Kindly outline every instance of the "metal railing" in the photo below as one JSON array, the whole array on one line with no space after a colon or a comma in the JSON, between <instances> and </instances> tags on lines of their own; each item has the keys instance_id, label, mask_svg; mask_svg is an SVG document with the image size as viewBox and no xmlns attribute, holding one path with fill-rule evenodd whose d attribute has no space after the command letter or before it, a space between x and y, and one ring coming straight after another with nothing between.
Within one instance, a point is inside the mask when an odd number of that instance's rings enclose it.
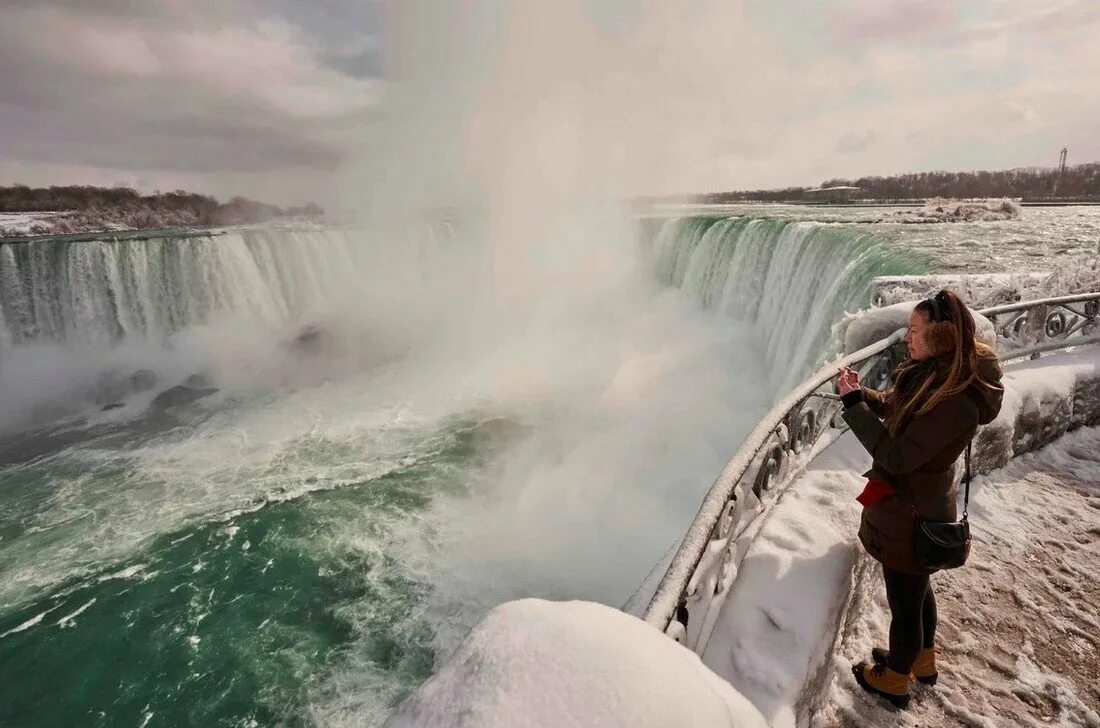
<instances>
[{"instance_id":1,"label":"metal railing","mask_svg":"<svg viewBox=\"0 0 1100 728\"><path fill-rule=\"evenodd\" d=\"M869 387L882 387L901 358L900 346L906 330L901 329L886 338L828 364L785 396L756 426L712 485L655 591L644 614L645 621L702 655L750 544L782 491L791 485L812 458L848 429L839 418L841 405L833 387L840 367L851 366L860 370L861 381ZM1002 361L1036 356L1046 351L1100 343L1100 292L1018 303L981 310L995 327Z\"/></svg>"}]
</instances>

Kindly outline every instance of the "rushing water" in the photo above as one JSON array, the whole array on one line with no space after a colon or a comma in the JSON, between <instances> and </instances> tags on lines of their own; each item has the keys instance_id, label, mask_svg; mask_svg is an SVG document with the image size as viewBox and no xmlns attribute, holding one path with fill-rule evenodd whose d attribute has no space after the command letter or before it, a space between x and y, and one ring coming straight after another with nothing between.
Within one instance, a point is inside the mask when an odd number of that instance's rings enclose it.
<instances>
[{"instance_id":1,"label":"rushing water","mask_svg":"<svg viewBox=\"0 0 1100 728\"><path fill-rule=\"evenodd\" d=\"M395 240L359 231L237 231L199 237L0 246L0 725L376 725L490 607L527 594L621 604L688 523L711 480L773 397L827 353L830 325L841 312L867 304L873 276L927 271L928 263L866 226L712 214L644 221L626 245L582 240L567 288L556 284L531 300L509 298L487 251L446 225ZM197 373L220 390L186 406L151 411L154 393ZM133 386L139 369L156 380L151 390Z\"/></svg>"},{"instance_id":2,"label":"rushing water","mask_svg":"<svg viewBox=\"0 0 1100 728\"><path fill-rule=\"evenodd\" d=\"M813 221L850 230L859 229L875 236L886 250L897 252L943 273L1017 272L1080 265L1093 266L1100 257L1100 206L1023 207L1019 218L1014 220L921 224L903 221L913 219L914 207L868 206L825 206L740 204L720 206L723 214L786 220ZM677 206L666 209L667 214L714 214L715 206Z\"/></svg>"}]
</instances>

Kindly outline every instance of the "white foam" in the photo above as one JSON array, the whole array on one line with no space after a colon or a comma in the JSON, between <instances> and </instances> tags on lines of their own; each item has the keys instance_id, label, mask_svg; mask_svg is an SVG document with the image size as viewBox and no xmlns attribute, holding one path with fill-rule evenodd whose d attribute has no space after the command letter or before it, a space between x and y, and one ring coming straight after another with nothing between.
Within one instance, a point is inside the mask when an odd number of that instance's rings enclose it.
<instances>
[{"instance_id":1,"label":"white foam","mask_svg":"<svg viewBox=\"0 0 1100 728\"><path fill-rule=\"evenodd\" d=\"M65 628L71 627L75 625L75 618L84 612L96 602L96 598L92 598L91 600L81 606L73 612L63 617L56 622L56 625Z\"/></svg>"},{"instance_id":2,"label":"white foam","mask_svg":"<svg viewBox=\"0 0 1100 728\"><path fill-rule=\"evenodd\" d=\"M48 613L54 610L50 609L40 613L23 623L3 633L0 633L0 639L15 634L25 631L39 624Z\"/></svg>"},{"instance_id":3,"label":"white foam","mask_svg":"<svg viewBox=\"0 0 1100 728\"><path fill-rule=\"evenodd\" d=\"M143 564L137 564L109 574L98 577L96 580L100 582L117 579L128 579L142 574L142 573L147 566Z\"/></svg>"}]
</instances>

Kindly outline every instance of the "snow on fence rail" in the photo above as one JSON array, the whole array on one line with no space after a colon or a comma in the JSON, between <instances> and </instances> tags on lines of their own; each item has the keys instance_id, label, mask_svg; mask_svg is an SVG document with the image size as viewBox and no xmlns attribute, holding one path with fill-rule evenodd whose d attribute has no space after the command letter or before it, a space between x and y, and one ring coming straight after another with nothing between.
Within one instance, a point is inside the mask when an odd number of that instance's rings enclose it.
<instances>
[{"instance_id":1,"label":"snow on fence rail","mask_svg":"<svg viewBox=\"0 0 1100 728\"><path fill-rule=\"evenodd\" d=\"M848 429L839 416L841 406L833 384L840 366L858 367L863 382L875 388L884 385L901 357L900 346L906 330L901 329L886 338L828 364L785 396L755 427L711 487L655 591L644 614L645 621L701 655L706 646L750 543L765 520L763 516L811 459ZM1100 292L1010 304L982 310L998 334L1001 361L1038 356L1043 352L1100 343Z\"/></svg>"}]
</instances>

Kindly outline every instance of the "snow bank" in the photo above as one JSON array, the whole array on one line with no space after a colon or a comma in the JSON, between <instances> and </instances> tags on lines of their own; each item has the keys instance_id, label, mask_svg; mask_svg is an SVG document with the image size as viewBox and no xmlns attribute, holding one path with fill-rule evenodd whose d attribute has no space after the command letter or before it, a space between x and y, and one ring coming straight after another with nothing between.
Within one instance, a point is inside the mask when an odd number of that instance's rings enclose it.
<instances>
[{"instance_id":1,"label":"snow bank","mask_svg":"<svg viewBox=\"0 0 1100 728\"><path fill-rule=\"evenodd\" d=\"M588 726L621 726L630 728L696 726L766 726L762 715L750 702L703 665L696 655L638 619L601 604L524 599L496 607L478 624L450 660L395 711L385 724L390 728L409 726L547 727Z\"/></svg>"},{"instance_id":2,"label":"snow bank","mask_svg":"<svg viewBox=\"0 0 1100 728\"><path fill-rule=\"evenodd\" d=\"M849 354L887 337L900 328L908 327L909 318L920 299L917 299L846 315L843 319L834 326L834 336L843 343L844 354ZM972 309L979 336L989 341L996 341L996 332L992 323L985 317Z\"/></svg>"},{"instance_id":3,"label":"snow bank","mask_svg":"<svg viewBox=\"0 0 1100 728\"><path fill-rule=\"evenodd\" d=\"M954 290L971 306L978 309L1024 301L1100 290L1100 258L1091 266L1078 266L1054 272L1046 272L904 276L882 276L874 279L872 299L876 307L930 297L943 288Z\"/></svg>"},{"instance_id":4,"label":"snow bank","mask_svg":"<svg viewBox=\"0 0 1100 728\"><path fill-rule=\"evenodd\" d=\"M1005 370L1004 382L1006 390L1002 408L996 420L980 430L974 442L974 464L976 472L986 472L1004 465L1013 457L1043 447L1069 431L1084 426L1100 423L1100 347L1083 347L1078 350L1008 365Z\"/></svg>"},{"instance_id":5,"label":"snow bank","mask_svg":"<svg viewBox=\"0 0 1100 728\"><path fill-rule=\"evenodd\" d=\"M749 548L703 657L705 664L728 681L763 713L770 725L784 727L798 725L798 703L806 685L814 683L843 613L858 553L852 541L860 509L854 497L861 487L865 455L853 437L836 444L813 462L797 485L784 493Z\"/></svg>"}]
</instances>

